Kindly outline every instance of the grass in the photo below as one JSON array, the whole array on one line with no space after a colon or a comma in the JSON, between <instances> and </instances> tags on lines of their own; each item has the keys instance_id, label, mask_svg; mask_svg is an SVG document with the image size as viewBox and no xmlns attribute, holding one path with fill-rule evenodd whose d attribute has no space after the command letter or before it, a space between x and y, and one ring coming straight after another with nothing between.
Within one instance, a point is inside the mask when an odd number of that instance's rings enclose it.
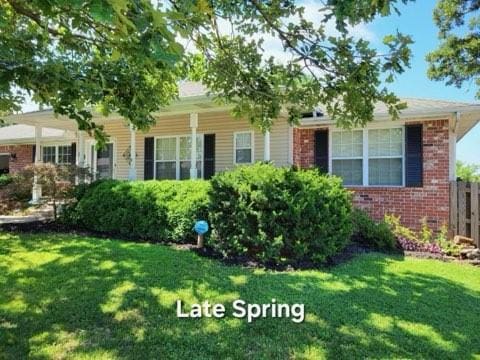
<instances>
[{"instance_id":1,"label":"grass","mask_svg":"<svg viewBox=\"0 0 480 360\"><path fill-rule=\"evenodd\" d=\"M57 234L23 235L0 233L0 358L111 358L134 359L263 358L267 359L306 358L450 358L455 359L480 357L480 269L466 265L375 254L363 255L352 261L332 269L321 271L301 271L284 273L224 266L213 260L202 258L193 253L162 246ZM279 302L304 303L307 315L303 323L297 324L288 319L261 319L251 323L228 316L222 319L177 319L174 304L178 298L188 303L206 301L228 304L238 298L257 303L269 303L273 297Z\"/></svg>"}]
</instances>

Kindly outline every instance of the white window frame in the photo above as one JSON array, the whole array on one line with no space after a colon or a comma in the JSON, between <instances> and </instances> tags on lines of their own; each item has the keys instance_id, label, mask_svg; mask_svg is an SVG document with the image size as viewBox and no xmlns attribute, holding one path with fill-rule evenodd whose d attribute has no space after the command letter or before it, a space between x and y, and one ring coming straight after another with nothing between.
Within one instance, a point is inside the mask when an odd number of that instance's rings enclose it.
<instances>
[{"instance_id":1,"label":"white window frame","mask_svg":"<svg viewBox=\"0 0 480 360\"><path fill-rule=\"evenodd\" d=\"M340 133L346 131L363 131L363 129L353 129L349 130L335 130L329 131L329 172L333 174L333 160L362 160L362 168L363 172L362 177L362 184L350 185L344 185L347 187L363 186L365 183L365 155L364 157L365 149L365 132L362 133L362 144L363 148L362 152L362 156L346 157L333 157L333 133Z\"/></svg>"},{"instance_id":2,"label":"white window frame","mask_svg":"<svg viewBox=\"0 0 480 360\"><path fill-rule=\"evenodd\" d=\"M233 162L235 165L239 165L252 164L255 162L254 154L255 140L255 135L254 131L239 131L233 133ZM250 149L251 151L251 160L250 162L240 163L237 162L236 155L237 146L236 145L236 139L238 135L242 135L245 134L250 134L251 138L251 144L250 148L239 148L238 150Z\"/></svg>"},{"instance_id":3,"label":"white window frame","mask_svg":"<svg viewBox=\"0 0 480 360\"><path fill-rule=\"evenodd\" d=\"M358 130L363 131L363 155L361 159L363 159L362 163L363 171L363 184L355 185L346 185L344 186L353 188L358 187L383 188L398 188L405 187L405 174L406 168L405 145L405 128L404 124L400 124L377 124L360 129L351 129L354 130ZM369 170L368 131L372 130L393 129L396 128L402 129L402 185L369 185ZM341 132L346 130L330 127L329 132L329 173L333 174L332 160L334 160L332 155L333 146L332 141L334 132ZM374 159L385 158L399 158L399 156L375 156ZM348 157L343 159L360 159L359 157L355 158ZM343 158L335 158L335 160L340 160Z\"/></svg>"},{"instance_id":4,"label":"white window frame","mask_svg":"<svg viewBox=\"0 0 480 360\"><path fill-rule=\"evenodd\" d=\"M190 137L193 135L191 134L170 135L156 136L154 138L154 179L156 179L157 170L156 170L158 162L171 162L175 161L175 166L176 180L180 180L180 161L191 161L191 159L187 160L180 160L180 138L185 137ZM163 160L157 160L157 139L164 139L167 138L175 138L176 140L175 160L161 161ZM200 174L200 178L203 179L204 175L204 159L205 155L202 147L202 155L200 160L201 164ZM197 133L196 135L201 138L202 146L204 146L204 133Z\"/></svg>"},{"instance_id":5,"label":"white window frame","mask_svg":"<svg viewBox=\"0 0 480 360\"><path fill-rule=\"evenodd\" d=\"M44 162L44 157L43 159L44 153L44 148L47 147L54 147L55 149L55 159L54 164L57 165L70 165L65 163L59 164L59 147L67 146L72 147L72 143L46 143L41 145L41 160L43 164ZM76 162L76 154L72 152L72 159L75 159L75 164Z\"/></svg>"}]
</instances>

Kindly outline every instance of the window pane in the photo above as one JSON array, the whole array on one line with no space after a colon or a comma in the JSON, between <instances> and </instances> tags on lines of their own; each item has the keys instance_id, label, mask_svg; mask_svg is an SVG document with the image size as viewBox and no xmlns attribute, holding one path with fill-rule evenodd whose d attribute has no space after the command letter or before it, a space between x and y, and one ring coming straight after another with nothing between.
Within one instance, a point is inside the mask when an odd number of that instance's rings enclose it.
<instances>
[{"instance_id":1,"label":"window pane","mask_svg":"<svg viewBox=\"0 0 480 360\"><path fill-rule=\"evenodd\" d=\"M239 133L237 134L236 135L236 140L235 138L236 144L236 148L239 149L251 148L251 133Z\"/></svg>"},{"instance_id":2,"label":"window pane","mask_svg":"<svg viewBox=\"0 0 480 360\"><path fill-rule=\"evenodd\" d=\"M402 158L391 158L389 159L369 159L369 185L402 185Z\"/></svg>"},{"instance_id":3,"label":"window pane","mask_svg":"<svg viewBox=\"0 0 480 360\"><path fill-rule=\"evenodd\" d=\"M189 179L190 177L190 161L181 161L180 164L180 180Z\"/></svg>"},{"instance_id":4,"label":"window pane","mask_svg":"<svg viewBox=\"0 0 480 360\"><path fill-rule=\"evenodd\" d=\"M252 161L251 153L251 149L237 149L236 152L236 163L251 163Z\"/></svg>"},{"instance_id":5,"label":"window pane","mask_svg":"<svg viewBox=\"0 0 480 360\"><path fill-rule=\"evenodd\" d=\"M332 157L336 158L341 157L362 157L363 151L363 134L362 130L355 130L351 131L336 131L332 133Z\"/></svg>"},{"instance_id":6,"label":"window pane","mask_svg":"<svg viewBox=\"0 0 480 360\"><path fill-rule=\"evenodd\" d=\"M156 148L156 160L176 160L176 139L177 138L174 137L170 138L161 138L157 139Z\"/></svg>"},{"instance_id":7,"label":"window pane","mask_svg":"<svg viewBox=\"0 0 480 360\"><path fill-rule=\"evenodd\" d=\"M156 162L156 179L176 179L176 162Z\"/></svg>"},{"instance_id":8,"label":"window pane","mask_svg":"<svg viewBox=\"0 0 480 360\"><path fill-rule=\"evenodd\" d=\"M190 179L190 161L181 161L180 164L180 179L182 180L186 179ZM201 177L201 169L202 163L201 161L197 161L197 178L200 179Z\"/></svg>"},{"instance_id":9,"label":"window pane","mask_svg":"<svg viewBox=\"0 0 480 360\"><path fill-rule=\"evenodd\" d=\"M396 128L394 129L377 129L368 131L369 141L369 157L384 156L402 156L403 152L403 143L402 128Z\"/></svg>"},{"instance_id":10,"label":"window pane","mask_svg":"<svg viewBox=\"0 0 480 360\"><path fill-rule=\"evenodd\" d=\"M340 176L343 180L344 185L363 185L363 172L362 167L363 161L360 159L354 159L350 160L332 160L332 173L335 175Z\"/></svg>"},{"instance_id":11,"label":"window pane","mask_svg":"<svg viewBox=\"0 0 480 360\"><path fill-rule=\"evenodd\" d=\"M191 137L189 136L187 137L180 137L180 160L186 160L190 159L191 155Z\"/></svg>"},{"instance_id":12,"label":"window pane","mask_svg":"<svg viewBox=\"0 0 480 360\"><path fill-rule=\"evenodd\" d=\"M187 136L183 137L180 137L180 160L190 160L191 156L191 136ZM202 136L198 135L197 136L197 160L202 160L203 156L203 147Z\"/></svg>"},{"instance_id":13,"label":"window pane","mask_svg":"<svg viewBox=\"0 0 480 360\"><path fill-rule=\"evenodd\" d=\"M72 151L72 147L68 145L66 146L59 146L58 149L58 163L64 165L71 164L73 156Z\"/></svg>"},{"instance_id":14,"label":"window pane","mask_svg":"<svg viewBox=\"0 0 480 360\"><path fill-rule=\"evenodd\" d=\"M43 159L42 159L44 163L55 163L55 153L56 147L54 146L44 146L42 149L43 155Z\"/></svg>"}]
</instances>

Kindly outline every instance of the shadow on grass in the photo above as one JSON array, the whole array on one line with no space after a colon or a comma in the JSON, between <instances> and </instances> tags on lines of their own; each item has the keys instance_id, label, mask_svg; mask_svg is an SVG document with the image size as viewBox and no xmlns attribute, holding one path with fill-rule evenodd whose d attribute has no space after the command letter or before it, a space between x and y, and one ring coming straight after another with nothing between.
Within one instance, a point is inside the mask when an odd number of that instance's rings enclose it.
<instances>
[{"instance_id":1,"label":"shadow on grass","mask_svg":"<svg viewBox=\"0 0 480 360\"><path fill-rule=\"evenodd\" d=\"M224 266L186 251L175 250L162 246L135 244L54 234L30 235L0 235L0 358L34 357L39 358L84 356L131 359L146 358L357 358L415 357L426 358L469 358L480 352L480 313L480 272L473 268L430 261L408 260L376 254L365 255L351 262L327 271L308 271L280 273ZM307 317L301 325L287 319L261 319L251 323L228 316L231 302L238 297L252 303L269 303L273 297L280 303L305 303ZM205 301L225 303L228 317L221 319L177 319L174 304L177 298L189 303ZM467 275L477 280L470 286L456 279Z\"/></svg>"}]
</instances>

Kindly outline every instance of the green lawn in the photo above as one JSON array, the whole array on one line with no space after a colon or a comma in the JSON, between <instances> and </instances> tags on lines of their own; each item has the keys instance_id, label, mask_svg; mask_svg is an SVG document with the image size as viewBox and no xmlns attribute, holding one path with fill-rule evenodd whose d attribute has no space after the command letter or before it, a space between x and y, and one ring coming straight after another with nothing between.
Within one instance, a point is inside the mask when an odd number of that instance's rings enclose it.
<instances>
[{"instance_id":1,"label":"green lawn","mask_svg":"<svg viewBox=\"0 0 480 360\"><path fill-rule=\"evenodd\" d=\"M465 265L374 254L364 255L346 264L325 271L275 272L224 266L217 262L199 257L194 253L157 245L139 244L65 235L14 235L2 233L0 237L0 358L150 358L217 358L257 358L274 359L297 358L450 358L455 359L480 357L480 269ZM297 324L288 319L260 319L251 324L229 316L223 319L177 319L174 304L178 298L190 303L206 300L228 304L237 297L252 302L270 302L273 297L279 302L305 303L307 316L304 323Z\"/></svg>"}]
</instances>

